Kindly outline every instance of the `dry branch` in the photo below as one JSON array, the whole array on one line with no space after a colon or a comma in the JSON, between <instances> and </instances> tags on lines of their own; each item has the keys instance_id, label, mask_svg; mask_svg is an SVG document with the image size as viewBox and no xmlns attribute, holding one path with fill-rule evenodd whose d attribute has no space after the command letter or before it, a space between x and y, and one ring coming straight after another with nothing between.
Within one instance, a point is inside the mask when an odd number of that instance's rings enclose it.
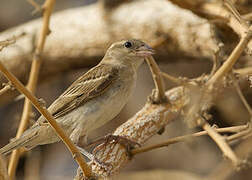
<instances>
[{"instance_id":1,"label":"dry branch","mask_svg":"<svg viewBox=\"0 0 252 180\"><path fill-rule=\"evenodd\" d=\"M166 93L166 96L169 100L171 104L167 103L159 104L152 104L148 101L145 105L138 113L126 122L116 129L113 135L126 137L130 140L138 143L142 145L144 143L154 135L161 129L174 120L180 112L180 111L185 105L187 101L184 95L184 88L180 87L171 90ZM93 150L96 151L95 157L97 158L90 162L92 166L92 171L98 176L106 177L112 175L117 172L129 162L130 158L125 148L118 142L113 142L113 141L106 144L102 144L101 146L98 146ZM76 179L82 179L81 173L77 173Z\"/></svg>"},{"instance_id":2,"label":"dry branch","mask_svg":"<svg viewBox=\"0 0 252 180\"><path fill-rule=\"evenodd\" d=\"M146 61L149 66L150 70L151 71L155 86L155 88L151 98L152 98L153 103L159 103L166 102L167 104L167 99L165 95L165 89L162 74L161 76L161 72L153 57L152 56L147 58L146 57Z\"/></svg>"},{"instance_id":3,"label":"dry branch","mask_svg":"<svg viewBox=\"0 0 252 180\"><path fill-rule=\"evenodd\" d=\"M3 41L0 41L0 51L1 51L6 47L12 44L16 43L17 40L25 35L25 33L22 33L16 36L14 36Z\"/></svg>"},{"instance_id":4,"label":"dry branch","mask_svg":"<svg viewBox=\"0 0 252 180\"><path fill-rule=\"evenodd\" d=\"M212 33L212 26L204 19L200 18L188 11L181 9L165 0L134 0L123 4L106 13L106 9L104 9L98 4L77 8L67 10L54 14L51 19L51 33L46 43L44 53L42 57L44 61L41 71L41 77L49 77L54 74L60 72L75 68L85 67L96 64L100 56L103 56L106 49L111 43L119 39L132 38L138 38L144 40L157 50L157 55L164 57L167 62L167 56L180 56L182 55L201 58L206 57L211 58L212 53L218 48L217 44ZM12 72L24 83L27 82L28 70L31 64L31 55L33 51L33 43L35 35L41 24L41 19L39 19L14 28L0 34L0 39L5 39L22 32L27 32L26 36L18 41L15 45L10 46L0 53L0 59L7 67ZM13 91L0 97L2 104L10 100L15 95ZM5 79L0 75L0 85Z\"/></svg>"},{"instance_id":5,"label":"dry branch","mask_svg":"<svg viewBox=\"0 0 252 180\"><path fill-rule=\"evenodd\" d=\"M238 159L238 158L226 141L224 137L221 135L213 128L206 122L205 122L203 126L202 126L205 131L207 131L208 135L214 140L219 147L223 153L224 156L230 159L235 167L238 167L241 163L240 159Z\"/></svg>"},{"instance_id":6,"label":"dry branch","mask_svg":"<svg viewBox=\"0 0 252 180\"><path fill-rule=\"evenodd\" d=\"M243 22L240 15L233 5L228 1L228 7L230 10L234 20L235 18L243 29L240 41L238 45L235 48L227 59L224 63L216 72L206 83L205 86L211 92L207 91L207 93L211 93L211 96L214 96L214 91L218 90L218 84L219 82L220 84L224 77L228 75L231 71L234 65L238 60L244 50L247 46L252 36L252 26L249 26ZM240 165L242 161L239 160L231 148L223 137L217 132L206 122L204 122L202 126L204 130L206 130L211 138L213 139L222 151L224 155L230 159L237 168L238 166L236 165ZM201 111L197 111L192 113L202 113L202 108ZM211 102L213 98L213 97L211 97L209 103L208 101L209 106Z\"/></svg>"},{"instance_id":7,"label":"dry branch","mask_svg":"<svg viewBox=\"0 0 252 180\"><path fill-rule=\"evenodd\" d=\"M208 175L207 180L226 180L230 179L231 175L233 175L238 172L236 171L234 171L230 162L222 160L215 170ZM251 159L252 149L251 150L252 144L252 137L250 136L238 145L235 149L235 153L239 155L242 159Z\"/></svg>"},{"instance_id":8,"label":"dry branch","mask_svg":"<svg viewBox=\"0 0 252 180\"><path fill-rule=\"evenodd\" d=\"M211 78L207 83L208 86L210 86L217 82L226 75L232 70L234 64L235 64L242 53L247 46L252 36L252 25L250 28L249 26L246 32L242 37L239 43L232 52L228 59L225 62L220 68Z\"/></svg>"},{"instance_id":9,"label":"dry branch","mask_svg":"<svg viewBox=\"0 0 252 180\"><path fill-rule=\"evenodd\" d=\"M50 18L55 2L55 0L46 0L44 4L43 23L37 45L34 53L33 56L31 69L28 81L27 88L30 92L34 94L35 93L38 81L38 78L42 61L41 57L44 47L47 35L48 35L49 31L49 24ZM23 133L27 127L32 109L32 105L29 99L25 97L25 99L22 116L21 119L18 130L17 131L16 138L19 138ZM8 173L11 180L14 179L15 174L17 165L19 160L19 157L21 153L20 149L18 149L13 151L10 157L8 169Z\"/></svg>"},{"instance_id":10,"label":"dry branch","mask_svg":"<svg viewBox=\"0 0 252 180\"><path fill-rule=\"evenodd\" d=\"M199 137L204 135L208 135L208 132L206 131L202 131L198 132L191 134L180 136L173 138L171 138L166 141L157 144L146 146L148 147L143 147L134 149L131 151L132 155L135 155L141 153L146 152L159 148L166 147L172 144L174 144L180 142L184 142L189 139L195 137ZM231 133L235 133L244 132L247 128L248 130L248 125L240 125L242 126L237 126L222 128L216 128L215 130L220 133L227 133L227 132Z\"/></svg>"}]
</instances>

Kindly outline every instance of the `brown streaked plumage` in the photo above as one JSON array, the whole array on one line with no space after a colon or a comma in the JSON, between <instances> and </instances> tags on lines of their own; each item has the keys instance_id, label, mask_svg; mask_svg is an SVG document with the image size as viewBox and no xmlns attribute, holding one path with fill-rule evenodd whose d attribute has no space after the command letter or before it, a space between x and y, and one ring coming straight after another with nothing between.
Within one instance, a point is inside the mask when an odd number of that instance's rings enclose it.
<instances>
[{"instance_id":1,"label":"brown streaked plumage","mask_svg":"<svg viewBox=\"0 0 252 180\"><path fill-rule=\"evenodd\" d=\"M144 57L153 54L153 50L145 43L139 40L132 39L118 42L111 45L101 62L79 78L57 99L52 103L48 109L58 123L65 131L74 143L78 143L80 136L88 136L88 133L103 125L115 117L122 109L128 100L135 86L138 67L142 64ZM30 149L38 145L47 144L57 142L60 140L42 115L33 126L26 130L20 138L14 140L2 148L0 149L0 153L6 154L20 147L25 147Z\"/></svg>"},{"instance_id":2,"label":"brown streaked plumage","mask_svg":"<svg viewBox=\"0 0 252 180\"><path fill-rule=\"evenodd\" d=\"M100 64L92 69L92 71L88 71L85 75L86 76L82 76L73 83L55 102L49 107L49 112L55 117L53 118L57 118L62 116L81 105L87 101L98 96L104 92L118 77L118 69L115 68L106 64Z\"/></svg>"}]
</instances>

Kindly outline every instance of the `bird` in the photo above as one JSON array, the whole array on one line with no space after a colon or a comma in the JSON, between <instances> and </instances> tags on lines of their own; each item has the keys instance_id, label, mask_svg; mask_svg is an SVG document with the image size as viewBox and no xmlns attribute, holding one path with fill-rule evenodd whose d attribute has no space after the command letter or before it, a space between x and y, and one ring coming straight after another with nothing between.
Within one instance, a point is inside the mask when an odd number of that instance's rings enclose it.
<instances>
[{"instance_id":1,"label":"bird","mask_svg":"<svg viewBox=\"0 0 252 180\"><path fill-rule=\"evenodd\" d=\"M145 58L150 56L155 53L152 48L142 41L137 39L129 39L113 43L108 49L100 63L81 76L75 81L49 106L48 110L52 115L71 140L76 144L78 143L81 137L88 137L89 133L102 126L115 117L120 112L127 102L132 94L136 85L137 72L140 66L143 62ZM22 134L20 138L13 139L6 145L0 149L0 153L5 155L18 148L23 147L29 150L39 145L49 144L58 142L61 140L43 116L40 116L36 122Z\"/></svg>"}]
</instances>

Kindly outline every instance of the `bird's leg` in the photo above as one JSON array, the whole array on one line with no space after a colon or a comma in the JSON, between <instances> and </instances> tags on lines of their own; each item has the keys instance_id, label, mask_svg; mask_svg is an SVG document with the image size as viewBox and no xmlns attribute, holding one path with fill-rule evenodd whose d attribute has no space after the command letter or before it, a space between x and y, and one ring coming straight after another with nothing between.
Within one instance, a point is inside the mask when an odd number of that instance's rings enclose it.
<instances>
[{"instance_id":1,"label":"bird's leg","mask_svg":"<svg viewBox=\"0 0 252 180\"><path fill-rule=\"evenodd\" d=\"M81 131L82 129L80 127L76 127L72 132L70 135L70 139L71 139L73 143L78 145L80 137Z\"/></svg>"},{"instance_id":2,"label":"bird's leg","mask_svg":"<svg viewBox=\"0 0 252 180\"><path fill-rule=\"evenodd\" d=\"M93 142L90 144L96 144L100 142L104 142L102 144L97 147L96 148L94 152L93 150L93 154L95 155L97 151L98 151L105 146L111 142L119 143L121 145L126 149L126 152L129 158L131 158L131 152L130 154L131 149L133 149L136 145L140 147L141 146L138 142L131 140L124 136L122 136L109 134L104 137Z\"/></svg>"},{"instance_id":3,"label":"bird's leg","mask_svg":"<svg viewBox=\"0 0 252 180\"><path fill-rule=\"evenodd\" d=\"M79 146L76 147L79 149L80 153L86 157L91 161L93 161L97 163L105 169L111 168L112 165L108 163L102 162L92 154L88 152L84 149Z\"/></svg>"},{"instance_id":4,"label":"bird's leg","mask_svg":"<svg viewBox=\"0 0 252 180\"><path fill-rule=\"evenodd\" d=\"M86 150L79 146L76 147L79 149L80 153L86 157L90 160L92 161L95 160L95 156L92 154L86 151Z\"/></svg>"}]
</instances>

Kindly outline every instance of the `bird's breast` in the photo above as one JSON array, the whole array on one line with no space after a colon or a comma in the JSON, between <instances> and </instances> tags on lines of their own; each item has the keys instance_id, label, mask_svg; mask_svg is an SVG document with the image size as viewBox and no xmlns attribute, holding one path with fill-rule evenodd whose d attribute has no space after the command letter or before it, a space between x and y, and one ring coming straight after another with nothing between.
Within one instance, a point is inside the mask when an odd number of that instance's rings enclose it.
<instances>
[{"instance_id":1,"label":"bird's breast","mask_svg":"<svg viewBox=\"0 0 252 180\"><path fill-rule=\"evenodd\" d=\"M89 101L82 106L75 110L77 111L75 116L79 116L74 119L76 123L76 119L83 127L85 133L86 133L95 129L103 125L114 118L122 109L127 102L131 95L135 86L136 82L136 74L132 73L127 75L127 77L123 77L124 74L121 75L120 78L115 81L104 94ZM126 72L125 75L127 74Z\"/></svg>"}]
</instances>

